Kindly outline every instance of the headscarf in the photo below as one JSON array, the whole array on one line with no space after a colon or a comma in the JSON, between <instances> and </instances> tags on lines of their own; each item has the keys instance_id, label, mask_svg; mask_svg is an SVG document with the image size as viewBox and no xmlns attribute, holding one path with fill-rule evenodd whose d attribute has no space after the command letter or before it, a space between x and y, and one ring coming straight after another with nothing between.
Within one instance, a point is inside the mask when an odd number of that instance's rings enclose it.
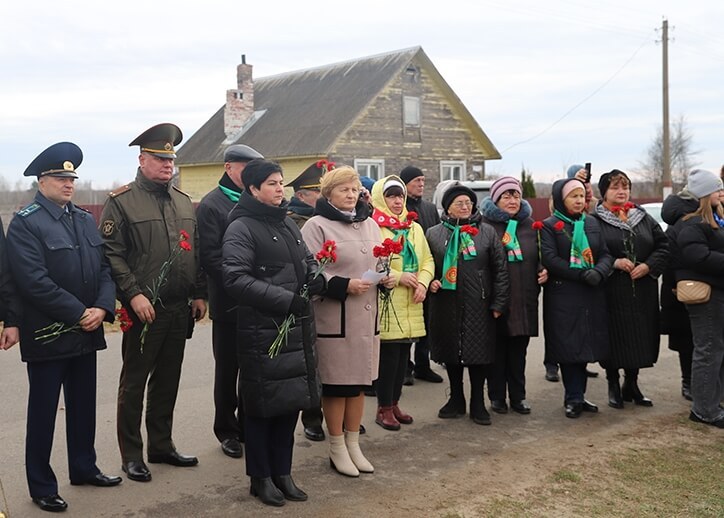
<instances>
[{"instance_id":1,"label":"headscarf","mask_svg":"<svg viewBox=\"0 0 724 518\"><path fill-rule=\"evenodd\" d=\"M381 227L390 229L393 233L393 240L400 241L403 246L400 256L402 260L402 272L418 273L419 267L418 259L411 240L407 237L413 220L408 219L408 212L406 208L407 191L404 182L397 176L391 175L376 181L372 188L372 203L375 208L372 216L374 221ZM404 198L402 205L402 211L399 216L392 213L385 202L384 193L392 185L402 189Z\"/></svg>"}]
</instances>

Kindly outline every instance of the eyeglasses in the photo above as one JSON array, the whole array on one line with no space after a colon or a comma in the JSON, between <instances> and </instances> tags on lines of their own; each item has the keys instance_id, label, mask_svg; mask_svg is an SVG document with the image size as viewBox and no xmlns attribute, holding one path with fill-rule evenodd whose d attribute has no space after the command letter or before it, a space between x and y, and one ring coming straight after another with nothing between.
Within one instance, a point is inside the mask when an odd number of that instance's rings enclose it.
<instances>
[{"instance_id":1,"label":"eyeglasses","mask_svg":"<svg viewBox=\"0 0 724 518\"><path fill-rule=\"evenodd\" d=\"M452 204L452 205L458 208L471 208L474 204L470 201L459 201Z\"/></svg>"},{"instance_id":2,"label":"eyeglasses","mask_svg":"<svg viewBox=\"0 0 724 518\"><path fill-rule=\"evenodd\" d=\"M500 196L500 199L508 201L512 199L520 200L521 196L519 193L515 192L512 193L505 193Z\"/></svg>"}]
</instances>

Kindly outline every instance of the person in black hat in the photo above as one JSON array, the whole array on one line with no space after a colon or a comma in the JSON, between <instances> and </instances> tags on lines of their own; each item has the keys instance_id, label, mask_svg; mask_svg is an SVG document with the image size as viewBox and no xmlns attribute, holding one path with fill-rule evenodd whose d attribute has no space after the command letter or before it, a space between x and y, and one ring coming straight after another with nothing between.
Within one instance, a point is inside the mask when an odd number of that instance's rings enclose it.
<instances>
[{"instance_id":1,"label":"person in black hat","mask_svg":"<svg viewBox=\"0 0 724 518\"><path fill-rule=\"evenodd\" d=\"M239 458L243 456L242 444L244 440L244 416L235 343L236 303L224 290L221 271L223 236L227 226L227 215L238 201L243 188L242 173L247 163L256 158L263 158L261 154L252 148L242 144L228 146L224 153L224 172L217 186L203 197L196 212L198 222L201 265L207 277L209 293L209 313L212 320L212 344L215 362L214 385L214 395L215 413L213 429L224 454L233 458Z\"/></svg>"},{"instance_id":2,"label":"person in black hat","mask_svg":"<svg viewBox=\"0 0 724 518\"><path fill-rule=\"evenodd\" d=\"M287 185L294 189L294 196L290 201L288 207L288 215L298 226L301 230L305 222L313 216L316 203L320 196L321 180L322 175L328 169L333 169L335 164L322 160L312 164L299 174L299 176Z\"/></svg>"},{"instance_id":3,"label":"person in black hat","mask_svg":"<svg viewBox=\"0 0 724 518\"><path fill-rule=\"evenodd\" d=\"M151 474L143 459L143 441L140 428L144 395L148 383L146 415L148 461L183 467L194 466L198 463L197 457L182 455L177 451L172 439L173 414L177 395L189 318L200 319L205 315L206 280L199 266L199 239L194 208L190 198L171 183L174 172L175 146L182 141L182 133L176 125L165 123L149 128L128 145L140 145L139 168L134 181L110 193L104 206L100 221L106 254L110 263L120 302L127 310L134 324L123 336L122 349L123 359L118 398L118 436L123 469L131 480L146 482L151 480ZM191 252L182 252L171 264L166 281L160 288L160 303L152 304L151 288L183 235L191 247ZM140 335L146 323L149 327L143 343Z\"/></svg>"},{"instance_id":4,"label":"person in black hat","mask_svg":"<svg viewBox=\"0 0 724 518\"><path fill-rule=\"evenodd\" d=\"M7 240L14 259L10 265L22 302L22 318L20 323L21 357L28 364L29 392L25 460L29 491L34 503L46 511L64 511L68 505L58 494L58 483L50 464L50 459L60 390L62 386L65 401L69 476L72 485L116 486L122 478L103 475L96 465L95 438L96 412L96 351L106 348L102 323L114 321L115 291L108 263L103 254L102 241L92 215L70 202L74 192L75 170L83 160L79 146L69 142L60 142L43 151L26 169L25 176L38 176L38 191L33 202L19 211L10 223ZM53 325L62 325L62 331L53 334Z\"/></svg>"}]
</instances>

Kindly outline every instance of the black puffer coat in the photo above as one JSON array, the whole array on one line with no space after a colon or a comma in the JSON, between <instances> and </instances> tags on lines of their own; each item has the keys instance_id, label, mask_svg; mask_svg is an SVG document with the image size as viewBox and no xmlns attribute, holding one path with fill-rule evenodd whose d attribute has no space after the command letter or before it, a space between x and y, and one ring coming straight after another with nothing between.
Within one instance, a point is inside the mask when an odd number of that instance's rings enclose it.
<instances>
[{"instance_id":1,"label":"black puffer coat","mask_svg":"<svg viewBox=\"0 0 724 518\"><path fill-rule=\"evenodd\" d=\"M453 220L444 214L442 221L460 225L471 224L479 228L479 233L473 239L477 253L475 259L466 261L459 257L456 290L440 290L436 293L430 293L430 316L431 358L437 363L477 365L493 363L496 339L496 327L492 312L496 310L505 314L509 304L509 281L502 244L491 226L481 222L482 216L477 212L468 220ZM452 232L441 223L427 230L426 236L435 261L435 279L440 279L448 240Z\"/></svg>"},{"instance_id":2,"label":"black puffer coat","mask_svg":"<svg viewBox=\"0 0 724 518\"><path fill-rule=\"evenodd\" d=\"M229 215L229 225L224 236L222 272L225 290L238 302L237 323L237 344L244 408L247 415L266 418L286 414L303 409L317 407L320 403L320 388L314 346L315 333L313 316L309 308L304 318L298 318L288 334L288 341L276 358L269 358L268 350L278 333L278 328L287 316L294 294L299 292L316 270L317 264L307 248L296 225L286 215L286 202L279 207L263 204L244 191L239 201Z\"/></svg>"},{"instance_id":3,"label":"black puffer coat","mask_svg":"<svg viewBox=\"0 0 724 518\"><path fill-rule=\"evenodd\" d=\"M604 283L609 274L613 260L605 244L598 221L594 217L586 216L584 229L595 263L595 269L605 280L595 288L587 284L582 277L583 269L570 268L569 261L573 226L565 222L564 231L556 231L554 225L560 220L552 215L545 220L541 235L542 261L550 276L544 287L543 312L546 354L546 361L558 363L589 363L607 359L609 354L607 310ZM554 207L565 213L561 192L566 180L559 180L553 184Z\"/></svg>"}]
</instances>

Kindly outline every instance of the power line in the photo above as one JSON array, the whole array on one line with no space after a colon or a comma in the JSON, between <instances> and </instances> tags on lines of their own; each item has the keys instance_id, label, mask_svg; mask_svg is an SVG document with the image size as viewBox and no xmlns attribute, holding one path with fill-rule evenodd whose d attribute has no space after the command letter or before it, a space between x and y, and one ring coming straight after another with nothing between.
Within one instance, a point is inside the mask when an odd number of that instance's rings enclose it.
<instances>
[{"instance_id":1,"label":"power line","mask_svg":"<svg viewBox=\"0 0 724 518\"><path fill-rule=\"evenodd\" d=\"M641 44L619 69L600 86L567 111L558 119L546 128L537 134L527 139L513 144L502 151L502 154L519 145L524 144L536 139L549 131L579 107L607 86L612 80L616 78L619 74L635 57L650 41L647 39Z\"/></svg>"}]
</instances>

